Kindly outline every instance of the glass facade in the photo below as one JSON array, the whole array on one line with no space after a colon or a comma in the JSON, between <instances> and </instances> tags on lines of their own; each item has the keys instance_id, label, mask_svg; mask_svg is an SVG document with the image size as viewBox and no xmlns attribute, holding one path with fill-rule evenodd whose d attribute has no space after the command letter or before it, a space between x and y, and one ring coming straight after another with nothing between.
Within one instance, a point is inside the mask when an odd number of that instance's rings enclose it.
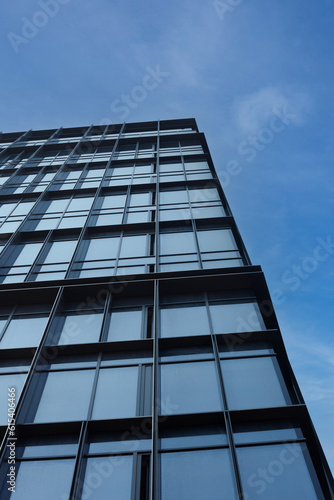
<instances>
[{"instance_id":1,"label":"glass facade","mask_svg":"<svg viewBox=\"0 0 334 500\"><path fill-rule=\"evenodd\" d=\"M285 352L283 342L261 268L251 264L213 166L204 135L199 132L195 120L189 119L0 134L0 367L1 499L122 500L215 500L304 498L308 500L334 498L331 475ZM15 432L7 423L15 408ZM15 493L9 488L14 477ZM11 460L15 449L15 468Z\"/></svg>"}]
</instances>

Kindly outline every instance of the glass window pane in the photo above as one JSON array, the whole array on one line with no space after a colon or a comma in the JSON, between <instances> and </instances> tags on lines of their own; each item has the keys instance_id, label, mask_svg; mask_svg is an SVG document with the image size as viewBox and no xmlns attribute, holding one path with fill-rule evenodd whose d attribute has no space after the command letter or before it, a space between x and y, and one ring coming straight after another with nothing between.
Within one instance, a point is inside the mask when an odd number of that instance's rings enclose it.
<instances>
[{"instance_id":1,"label":"glass window pane","mask_svg":"<svg viewBox=\"0 0 334 500\"><path fill-rule=\"evenodd\" d=\"M111 259L116 258L119 244L119 237L111 237L109 238L96 238L89 241L89 246L84 260L90 260Z\"/></svg>"},{"instance_id":2,"label":"glass window pane","mask_svg":"<svg viewBox=\"0 0 334 500\"><path fill-rule=\"evenodd\" d=\"M124 236L122 240L121 251L120 256L121 258L128 257L134 257L146 255L146 247L147 235L141 235L139 236Z\"/></svg>"},{"instance_id":3,"label":"glass window pane","mask_svg":"<svg viewBox=\"0 0 334 500\"><path fill-rule=\"evenodd\" d=\"M131 195L130 200L130 205L131 207L138 206L145 206L150 204L151 202L151 194L150 192L147 192L143 193L136 193Z\"/></svg>"},{"instance_id":4,"label":"glass window pane","mask_svg":"<svg viewBox=\"0 0 334 500\"><path fill-rule=\"evenodd\" d=\"M0 348L3 349L12 348L33 347L38 345L43 333L47 321L47 317L34 317L21 317L12 319L0 343Z\"/></svg>"},{"instance_id":5,"label":"glass window pane","mask_svg":"<svg viewBox=\"0 0 334 500\"><path fill-rule=\"evenodd\" d=\"M112 195L103 197L102 205L101 208L104 209L112 209L118 207L124 207L126 202L126 196L125 194L123 195Z\"/></svg>"},{"instance_id":6,"label":"glass window pane","mask_svg":"<svg viewBox=\"0 0 334 500\"><path fill-rule=\"evenodd\" d=\"M62 345L98 342L102 325L103 314L94 312L82 314L74 313L65 315L60 317L57 324L56 329L52 336L52 344L57 344Z\"/></svg>"},{"instance_id":7,"label":"glass window pane","mask_svg":"<svg viewBox=\"0 0 334 500\"><path fill-rule=\"evenodd\" d=\"M26 500L29 498L36 500L58 500L69 497L75 461L74 459L60 459L58 460L45 460L21 462L18 468L16 480L15 492L10 497L16 500ZM4 489L2 498L8 498ZM6 483L6 490L8 486Z\"/></svg>"},{"instance_id":8,"label":"glass window pane","mask_svg":"<svg viewBox=\"0 0 334 500\"><path fill-rule=\"evenodd\" d=\"M47 374L47 377L34 420L34 422L50 422L65 421L82 420L87 417L88 408L95 370L76 370L74 371L69 371L51 372ZM40 374L38 383L41 383L46 374Z\"/></svg>"},{"instance_id":9,"label":"glass window pane","mask_svg":"<svg viewBox=\"0 0 334 500\"><path fill-rule=\"evenodd\" d=\"M191 202L209 202L215 200L220 200L218 192L219 191L215 188L207 188L205 189L191 189L189 190L189 194Z\"/></svg>"},{"instance_id":10,"label":"glass window pane","mask_svg":"<svg viewBox=\"0 0 334 500\"><path fill-rule=\"evenodd\" d=\"M32 202L23 202L19 203L19 204L12 213L11 215L13 216L20 215L27 215L30 210L31 210L35 203L34 201Z\"/></svg>"},{"instance_id":11,"label":"glass window pane","mask_svg":"<svg viewBox=\"0 0 334 500\"><path fill-rule=\"evenodd\" d=\"M1 334L3 329L7 322L7 318L5 319L0 319L0 334Z\"/></svg>"},{"instance_id":12,"label":"glass window pane","mask_svg":"<svg viewBox=\"0 0 334 500\"><path fill-rule=\"evenodd\" d=\"M235 303L211 304L210 309L213 325L214 333L222 333L239 332L263 330L265 327L257 304L250 302L248 303Z\"/></svg>"},{"instance_id":13,"label":"glass window pane","mask_svg":"<svg viewBox=\"0 0 334 500\"><path fill-rule=\"evenodd\" d=\"M44 264L58 262L68 262L70 261L76 246L77 242L75 239L70 241L57 241L52 243L46 256L43 262Z\"/></svg>"},{"instance_id":14,"label":"glass window pane","mask_svg":"<svg viewBox=\"0 0 334 500\"><path fill-rule=\"evenodd\" d=\"M206 307L204 306L194 305L185 306L181 306L161 308L161 337L170 337L200 335L210 334L210 330Z\"/></svg>"},{"instance_id":15,"label":"glass window pane","mask_svg":"<svg viewBox=\"0 0 334 500\"><path fill-rule=\"evenodd\" d=\"M200 251L203 252L207 252L221 250L232 250L237 248L231 229L225 229L223 230L212 230L198 231L198 236Z\"/></svg>"},{"instance_id":16,"label":"glass window pane","mask_svg":"<svg viewBox=\"0 0 334 500\"><path fill-rule=\"evenodd\" d=\"M197 162L185 162L185 167L187 171L192 170L208 170L209 168L207 162L203 161L199 161Z\"/></svg>"},{"instance_id":17,"label":"glass window pane","mask_svg":"<svg viewBox=\"0 0 334 500\"><path fill-rule=\"evenodd\" d=\"M43 201L38 207L37 212L38 213L42 213L63 212L67 206L69 202L69 199L57 199L59 200L54 200L50 201L48 206L45 210L45 205Z\"/></svg>"},{"instance_id":18,"label":"glass window pane","mask_svg":"<svg viewBox=\"0 0 334 500\"><path fill-rule=\"evenodd\" d=\"M33 263L39 252L42 247L42 243L28 243L24 245L20 245L21 249L20 253L14 262L15 266L24 265L28 265Z\"/></svg>"},{"instance_id":19,"label":"glass window pane","mask_svg":"<svg viewBox=\"0 0 334 500\"><path fill-rule=\"evenodd\" d=\"M107 341L135 340L141 338L142 320L142 310L140 309L135 310L127 309L126 310L116 311L112 311L109 327Z\"/></svg>"},{"instance_id":20,"label":"glass window pane","mask_svg":"<svg viewBox=\"0 0 334 500\"><path fill-rule=\"evenodd\" d=\"M94 197L80 197L72 199L66 211L72 211L89 210L94 199Z\"/></svg>"},{"instance_id":21,"label":"glass window pane","mask_svg":"<svg viewBox=\"0 0 334 500\"><path fill-rule=\"evenodd\" d=\"M161 205L165 204L186 203L188 204L188 198L187 191L185 190L175 190L171 191L164 191L160 192L159 197L159 202Z\"/></svg>"},{"instance_id":22,"label":"glass window pane","mask_svg":"<svg viewBox=\"0 0 334 500\"><path fill-rule=\"evenodd\" d=\"M161 414L199 413L205 411L220 411L222 408L221 398L219 393L217 376L214 363L210 362L191 362L189 363L180 363L161 365Z\"/></svg>"},{"instance_id":23,"label":"glass window pane","mask_svg":"<svg viewBox=\"0 0 334 500\"><path fill-rule=\"evenodd\" d=\"M218 206L210 207L197 206L192 208L193 217L196 218L202 218L219 217L223 217L225 216L225 212L223 208Z\"/></svg>"},{"instance_id":24,"label":"glass window pane","mask_svg":"<svg viewBox=\"0 0 334 500\"><path fill-rule=\"evenodd\" d=\"M4 217L10 214L15 207L16 205L16 203L5 203L7 204L2 204L0 207L0 216L3 217Z\"/></svg>"},{"instance_id":25,"label":"glass window pane","mask_svg":"<svg viewBox=\"0 0 334 500\"><path fill-rule=\"evenodd\" d=\"M187 499L196 500L210 499L211 500L235 500L236 496L232 472L232 468L228 450L220 449L213 449L211 450L202 450L178 452L167 452L161 454L161 500L183 500Z\"/></svg>"},{"instance_id":26,"label":"glass window pane","mask_svg":"<svg viewBox=\"0 0 334 500\"><path fill-rule=\"evenodd\" d=\"M108 457L100 457L88 458L86 468L81 500L109 500L113 499L118 500L131 500L132 478L133 456L110 456ZM96 482L94 482L94 487L88 486L93 483L89 480L98 476L99 480L98 488ZM101 475L96 472L101 470Z\"/></svg>"},{"instance_id":27,"label":"glass window pane","mask_svg":"<svg viewBox=\"0 0 334 500\"><path fill-rule=\"evenodd\" d=\"M230 409L244 409L283 406L287 404L280 381L278 377L279 369L276 360L271 357L256 358L230 359L222 360L221 364L227 397L228 402Z\"/></svg>"},{"instance_id":28,"label":"glass window pane","mask_svg":"<svg viewBox=\"0 0 334 500\"><path fill-rule=\"evenodd\" d=\"M16 405L18 402L19 396L21 392L24 382L26 378L26 373L21 373L17 374L1 375L0 378L0 401L2 402L0 406L0 425L8 425L8 403L7 405L8 397L8 388L15 388Z\"/></svg>"},{"instance_id":29,"label":"glass window pane","mask_svg":"<svg viewBox=\"0 0 334 500\"><path fill-rule=\"evenodd\" d=\"M309 461L309 455L303 444L297 443L287 443L278 445L237 448L237 453L243 488L246 495L253 499L260 499L266 498L271 500L294 499L299 498L305 500L320 500L324 498L321 492L315 490L306 461Z\"/></svg>"},{"instance_id":30,"label":"glass window pane","mask_svg":"<svg viewBox=\"0 0 334 500\"><path fill-rule=\"evenodd\" d=\"M99 376L93 411L93 418L98 419L103 419L131 417L136 415L137 397L138 371L138 366L126 367L107 369L101 369Z\"/></svg>"},{"instance_id":31,"label":"glass window pane","mask_svg":"<svg viewBox=\"0 0 334 500\"><path fill-rule=\"evenodd\" d=\"M173 254L192 253L196 253L196 247L193 232L179 232L175 233L165 233L160 235L160 251L161 255Z\"/></svg>"}]
</instances>

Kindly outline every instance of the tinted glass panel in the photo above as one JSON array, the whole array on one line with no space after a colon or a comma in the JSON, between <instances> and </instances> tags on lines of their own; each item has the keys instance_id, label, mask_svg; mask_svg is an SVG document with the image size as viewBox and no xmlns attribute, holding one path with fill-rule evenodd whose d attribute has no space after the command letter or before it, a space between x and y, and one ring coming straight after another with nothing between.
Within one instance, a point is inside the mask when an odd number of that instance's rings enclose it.
<instances>
[{"instance_id":1,"label":"tinted glass panel","mask_svg":"<svg viewBox=\"0 0 334 500\"><path fill-rule=\"evenodd\" d=\"M235 500L236 497L229 454L228 450L217 449L213 450L203 450L165 453L161 454L161 500L186 500L184 499L199 500L207 499L214 500Z\"/></svg>"},{"instance_id":2,"label":"tinted glass panel","mask_svg":"<svg viewBox=\"0 0 334 500\"><path fill-rule=\"evenodd\" d=\"M111 238L102 238L94 239L90 240L89 245L86 256L85 255L85 260L111 259L116 257L119 243L119 237L115 237Z\"/></svg>"},{"instance_id":3,"label":"tinted glass panel","mask_svg":"<svg viewBox=\"0 0 334 500\"><path fill-rule=\"evenodd\" d=\"M231 229L227 229L223 230L216 230L198 231L198 237L200 249L201 252L207 252L219 250L231 250L237 248L232 233Z\"/></svg>"},{"instance_id":4,"label":"tinted glass panel","mask_svg":"<svg viewBox=\"0 0 334 500\"><path fill-rule=\"evenodd\" d=\"M102 324L103 314L91 312L92 313L82 314L73 313L59 318L55 333L53 335L53 343L60 344L69 344L98 342Z\"/></svg>"},{"instance_id":5,"label":"tinted glass panel","mask_svg":"<svg viewBox=\"0 0 334 500\"><path fill-rule=\"evenodd\" d=\"M128 309L120 311L113 311L111 315L107 341L118 340L131 340L140 339L141 335L142 323L142 309L135 310Z\"/></svg>"},{"instance_id":6,"label":"tinted glass panel","mask_svg":"<svg viewBox=\"0 0 334 500\"><path fill-rule=\"evenodd\" d=\"M47 374L47 378L40 400L34 420L36 422L53 422L60 421L81 420L87 417L88 404L90 397L95 370L78 370L76 371L52 372ZM41 383L46 374L41 374L40 383Z\"/></svg>"},{"instance_id":7,"label":"tinted glass panel","mask_svg":"<svg viewBox=\"0 0 334 500\"><path fill-rule=\"evenodd\" d=\"M214 363L210 362L193 362L187 363L166 364L161 366L161 414L199 413L205 411L218 411L222 409L222 405L219 392L217 376Z\"/></svg>"},{"instance_id":8,"label":"tinted glass panel","mask_svg":"<svg viewBox=\"0 0 334 500\"><path fill-rule=\"evenodd\" d=\"M196 253L196 248L194 236L192 232L180 232L178 233L168 233L160 235L160 246L161 244L160 252L162 255L184 253Z\"/></svg>"},{"instance_id":9,"label":"tinted glass panel","mask_svg":"<svg viewBox=\"0 0 334 500\"><path fill-rule=\"evenodd\" d=\"M42 243L31 243L24 245L21 250L20 253L14 262L15 266L23 265L32 264L37 256L42 246Z\"/></svg>"},{"instance_id":10,"label":"tinted glass panel","mask_svg":"<svg viewBox=\"0 0 334 500\"><path fill-rule=\"evenodd\" d=\"M17 404L26 376L26 373L22 374L0 375L0 400L1 401L0 408L0 425L8 425L8 388L15 388L15 404Z\"/></svg>"},{"instance_id":11,"label":"tinted glass panel","mask_svg":"<svg viewBox=\"0 0 334 500\"><path fill-rule=\"evenodd\" d=\"M279 370L276 360L271 357L265 357L261 358L228 359L221 361L221 365L223 374L229 407L233 409L259 408L266 407L285 406L287 402L282 389L278 376Z\"/></svg>"},{"instance_id":12,"label":"tinted glass panel","mask_svg":"<svg viewBox=\"0 0 334 500\"><path fill-rule=\"evenodd\" d=\"M243 487L246 495L253 499L267 498L271 500L294 499L299 498L305 500L320 500L324 498L320 492L316 492L306 462L305 458L309 461L308 453L304 445L297 443L267 446L247 447L237 449L237 453Z\"/></svg>"},{"instance_id":13,"label":"tinted glass panel","mask_svg":"<svg viewBox=\"0 0 334 500\"><path fill-rule=\"evenodd\" d=\"M254 331L264 329L264 325L257 303L225 303L223 304L210 304L210 310L212 318L214 333L227 333L231 332Z\"/></svg>"},{"instance_id":14,"label":"tinted glass panel","mask_svg":"<svg viewBox=\"0 0 334 500\"><path fill-rule=\"evenodd\" d=\"M210 334L210 330L206 307L195 305L193 306L189 306L169 307L161 309L161 337L168 337L200 335Z\"/></svg>"},{"instance_id":15,"label":"tinted glass panel","mask_svg":"<svg viewBox=\"0 0 334 500\"><path fill-rule=\"evenodd\" d=\"M133 456L122 456L116 457L110 456L108 457L100 457L88 458L87 461L83 491L81 496L81 500L89 499L92 500L131 500L132 476L132 470ZM89 479L99 477L99 487L89 488ZM101 475L97 475L97 470L101 471Z\"/></svg>"},{"instance_id":16,"label":"tinted glass panel","mask_svg":"<svg viewBox=\"0 0 334 500\"><path fill-rule=\"evenodd\" d=\"M12 319L0 343L0 348L3 349L8 348L37 346L40 340L47 322L47 317L22 317Z\"/></svg>"},{"instance_id":17,"label":"tinted glass panel","mask_svg":"<svg viewBox=\"0 0 334 500\"><path fill-rule=\"evenodd\" d=\"M136 416L137 389L138 379L138 367L126 367L122 368L102 369L99 375L98 383L93 412L93 419L104 419Z\"/></svg>"},{"instance_id":18,"label":"tinted glass panel","mask_svg":"<svg viewBox=\"0 0 334 500\"><path fill-rule=\"evenodd\" d=\"M146 242L147 238L146 235L142 235L138 236L124 236L122 240L121 251L120 256L121 258L128 257L134 257L146 254Z\"/></svg>"},{"instance_id":19,"label":"tinted glass panel","mask_svg":"<svg viewBox=\"0 0 334 500\"><path fill-rule=\"evenodd\" d=\"M71 241L61 241L53 242L44 260L44 263L63 262L69 262L71 258L75 248L78 241L75 240Z\"/></svg>"},{"instance_id":20,"label":"tinted glass panel","mask_svg":"<svg viewBox=\"0 0 334 500\"><path fill-rule=\"evenodd\" d=\"M36 500L58 500L69 496L75 460L67 459L62 459L58 460L46 460L23 462L20 463L17 474L15 492L8 496L7 485L0 497L4 499L11 498L17 500L26 500L29 498Z\"/></svg>"}]
</instances>

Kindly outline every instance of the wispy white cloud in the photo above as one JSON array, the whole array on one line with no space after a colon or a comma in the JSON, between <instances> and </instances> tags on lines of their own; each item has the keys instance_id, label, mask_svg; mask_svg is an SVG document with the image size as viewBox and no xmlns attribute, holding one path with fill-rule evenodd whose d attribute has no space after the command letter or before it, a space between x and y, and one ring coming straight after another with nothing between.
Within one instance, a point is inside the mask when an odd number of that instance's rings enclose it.
<instances>
[{"instance_id":1,"label":"wispy white cloud","mask_svg":"<svg viewBox=\"0 0 334 500\"><path fill-rule=\"evenodd\" d=\"M287 87L273 86L266 86L250 94L237 96L232 107L232 119L239 132L243 134L253 134L258 132L260 128L265 126L277 110L285 110L289 115L290 122L295 125L300 125L304 124L313 106L313 99L307 91Z\"/></svg>"}]
</instances>

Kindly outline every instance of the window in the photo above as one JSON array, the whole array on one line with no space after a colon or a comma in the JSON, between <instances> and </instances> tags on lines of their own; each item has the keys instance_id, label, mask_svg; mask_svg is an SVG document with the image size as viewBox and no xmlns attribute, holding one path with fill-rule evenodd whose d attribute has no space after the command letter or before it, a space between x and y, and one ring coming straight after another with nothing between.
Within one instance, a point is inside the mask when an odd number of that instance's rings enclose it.
<instances>
[{"instance_id":1,"label":"window","mask_svg":"<svg viewBox=\"0 0 334 500\"><path fill-rule=\"evenodd\" d=\"M39 259L40 263L34 267L31 279L37 281L52 279L60 279L64 278L70 261L76 246L77 242L76 240L70 240L68 241L54 241L47 245L46 251L47 253Z\"/></svg>"},{"instance_id":2,"label":"window","mask_svg":"<svg viewBox=\"0 0 334 500\"><path fill-rule=\"evenodd\" d=\"M31 242L27 243L23 243L10 246L3 256L2 267L1 271L3 277L2 282L12 282L23 281L25 278L42 247L43 243L39 242Z\"/></svg>"},{"instance_id":3,"label":"window","mask_svg":"<svg viewBox=\"0 0 334 500\"><path fill-rule=\"evenodd\" d=\"M5 203L0 205L0 233L10 233L15 231L20 226L26 215L27 215L34 205L34 202L22 202L17 203Z\"/></svg>"},{"instance_id":4,"label":"window","mask_svg":"<svg viewBox=\"0 0 334 500\"><path fill-rule=\"evenodd\" d=\"M34 500L58 500L65 497L68 498L70 494L71 485L74 468L75 459L62 459L54 460L43 460L21 461L16 461L16 470L15 493L11 494L8 490L8 485L5 480L1 492L1 498L4 500L11 498L13 500L25 500L28 498L34 498ZM9 469L8 464L3 466L8 475Z\"/></svg>"},{"instance_id":5,"label":"window","mask_svg":"<svg viewBox=\"0 0 334 500\"><path fill-rule=\"evenodd\" d=\"M15 402L17 406L19 398L21 392L27 375L28 367L26 373L22 373L0 374L0 397L2 402L5 402L0 405L0 425L8 425L8 405L4 404L8 401L8 388L15 388ZM12 367L13 371L20 371L19 367Z\"/></svg>"},{"instance_id":6,"label":"window","mask_svg":"<svg viewBox=\"0 0 334 500\"><path fill-rule=\"evenodd\" d=\"M123 214L127 196L124 194L115 194L111 195L108 195L98 198L92 213L91 224L96 226L117 224L121 224L123 219Z\"/></svg>"},{"instance_id":7,"label":"window","mask_svg":"<svg viewBox=\"0 0 334 500\"><path fill-rule=\"evenodd\" d=\"M58 500L69 497L74 470L75 458L77 451L77 438L74 436L65 436L60 434L56 437L43 435L26 438L22 436L16 444L15 470L16 476L15 493L11 493L8 489L9 484L7 483L9 470L9 463L4 462L0 471L3 486L0 494L2 499L20 499L33 498L39 500L44 500L47 498L53 500ZM7 459L9 456L9 449L6 454Z\"/></svg>"},{"instance_id":8,"label":"window","mask_svg":"<svg viewBox=\"0 0 334 500\"><path fill-rule=\"evenodd\" d=\"M52 330L52 334L49 343L56 345L78 344L98 342L100 337L101 329L102 325L103 313L94 311L75 311L62 314L58 317Z\"/></svg>"},{"instance_id":9,"label":"window","mask_svg":"<svg viewBox=\"0 0 334 500\"><path fill-rule=\"evenodd\" d=\"M270 356L268 357L255 357L236 359L227 359L221 360L221 365L228 404L231 410L283 406L292 403L286 389L275 357Z\"/></svg>"},{"instance_id":10,"label":"window","mask_svg":"<svg viewBox=\"0 0 334 500\"><path fill-rule=\"evenodd\" d=\"M73 271L80 270L79 276L82 277L113 274L116 263L116 259L118 255L118 250L120 242L120 236L112 236L114 237L99 238L95 238L81 242L81 253L79 254L75 264L74 263Z\"/></svg>"},{"instance_id":11,"label":"window","mask_svg":"<svg viewBox=\"0 0 334 500\"><path fill-rule=\"evenodd\" d=\"M263 446L253 446L237 448L237 453L243 489L246 495L253 499L268 498L275 500L301 498L304 500L323 500L323 496L317 484L315 486L311 475L313 468L310 463L310 459L308 451L304 443L295 443L278 444Z\"/></svg>"},{"instance_id":12,"label":"window","mask_svg":"<svg viewBox=\"0 0 334 500\"><path fill-rule=\"evenodd\" d=\"M43 372L35 375L35 383L36 387L30 387L31 394L33 394L33 403L31 404L27 418L27 422L48 422L69 421L82 420L87 418L88 407L90 399L95 370L73 370L69 371L57 371Z\"/></svg>"},{"instance_id":13,"label":"window","mask_svg":"<svg viewBox=\"0 0 334 500\"><path fill-rule=\"evenodd\" d=\"M230 303L226 302L222 303L210 303L210 309L214 332L215 334L224 333L250 331L264 330L265 326L257 303L253 302L246 302Z\"/></svg>"},{"instance_id":14,"label":"window","mask_svg":"<svg viewBox=\"0 0 334 500\"><path fill-rule=\"evenodd\" d=\"M186 305L168 306L161 308L160 315L161 313L161 337L175 337L182 336L205 335L210 334L210 329L206 307L205 305L200 305L192 304L190 305Z\"/></svg>"},{"instance_id":15,"label":"window","mask_svg":"<svg viewBox=\"0 0 334 500\"><path fill-rule=\"evenodd\" d=\"M190 232L184 232L164 233L160 234L160 269L161 271L193 269L197 269L199 267L196 243L193 232L189 231Z\"/></svg>"},{"instance_id":16,"label":"window","mask_svg":"<svg viewBox=\"0 0 334 500\"><path fill-rule=\"evenodd\" d=\"M174 363L161 365L161 414L168 414L199 413L205 411L220 411L222 408L222 404L218 386L218 382L216 370L213 362L201 361L203 362Z\"/></svg>"},{"instance_id":17,"label":"window","mask_svg":"<svg viewBox=\"0 0 334 500\"><path fill-rule=\"evenodd\" d=\"M107 335L107 341L115 341L132 340L136 340L141 338L143 315L143 310L135 308L127 308L123 310L112 310Z\"/></svg>"},{"instance_id":18,"label":"window","mask_svg":"<svg viewBox=\"0 0 334 500\"><path fill-rule=\"evenodd\" d=\"M0 349L14 348L33 347L38 345L42 336L47 320L48 316L37 316L19 315L12 318L4 332L1 335L1 323L7 323L0 320Z\"/></svg>"},{"instance_id":19,"label":"window","mask_svg":"<svg viewBox=\"0 0 334 500\"><path fill-rule=\"evenodd\" d=\"M85 465L85 475L82 494L80 497L81 500L88 498L91 500L108 500L113 497L118 500L131 500L133 459L133 455L121 455L123 456L91 457L87 458ZM97 477L101 478L101 484L97 487L92 484L91 478L96 477L97 471L103 471L103 475Z\"/></svg>"},{"instance_id":20,"label":"window","mask_svg":"<svg viewBox=\"0 0 334 500\"><path fill-rule=\"evenodd\" d=\"M92 418L96 419L117 418L131 417L136 415L137 403L138 381L138 367L134 366L128 367L117 367L109 369L101 369L99 376Z\"/></svg>"},{"instance_id":21,"label":"window","mask_svg":"<svg viewBox=\"0 0 334 500\"><path fill-rule=\"evenodd\" d=\"M228 449L203 449L201 450L195 450L171 452L165 452L160 454L161 466L161 500L180 500L184 499L199 500L206 498L212 500L235 500L236 494L234 485L231 461Z\"/></svg>"},{"instance_id":22,"label":"window","mask_svg":"<svg viewBox=\"0 0 334 500\"><path fill-rule=\"evenodd\" d=\"M199 230L197 233L200 251L203 264L203 268L227 267L234 266L241 266L243 263L241 256L235 241L231 229L216 229L214 230Z\"/></svg>"}]
</instances>

